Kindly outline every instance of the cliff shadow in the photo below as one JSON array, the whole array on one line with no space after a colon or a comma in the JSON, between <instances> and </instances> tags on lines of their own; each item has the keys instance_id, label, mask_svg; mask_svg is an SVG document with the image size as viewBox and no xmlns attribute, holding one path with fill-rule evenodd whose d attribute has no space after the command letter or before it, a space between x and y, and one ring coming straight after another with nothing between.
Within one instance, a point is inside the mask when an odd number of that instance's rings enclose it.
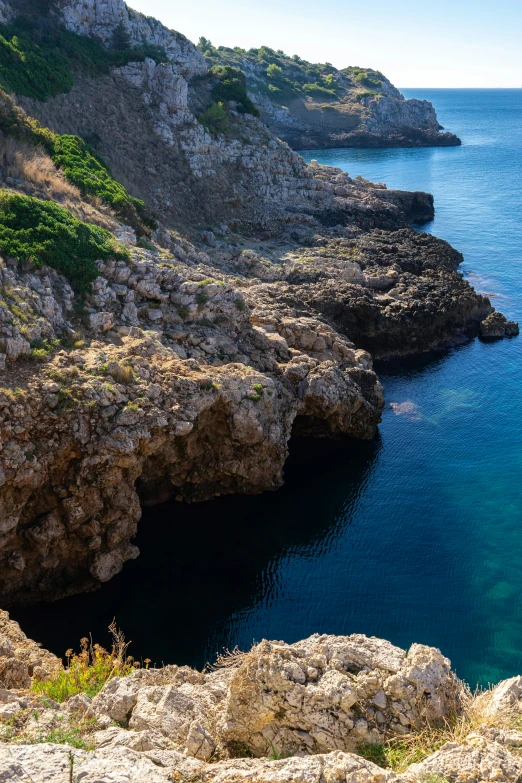
<instances>
[{"instance_id":1,"label":"cliff shadow","mask_svg":"<svg viewBox=\"0 0 522 783\"><path fill-rule=\"evenodd\" d=\"M126 564L121 573L95 593L74 596L55 603L13 608L12 615L29 635L60 656L71 646L77 646L80 638L91 634L94 641L109 644L107 628L114 617L132 644L130 652L138 658L150 657L158 666L162 662L203 666L210 639L227 644L225 628L230 617L255 605L262 597L264 571L282 558L290 550L318 556L335 538L335 529L349 524L351 512L373 471L382 445L379 436L370 442L348 439L332 440L293 438L285 471L285 484L279 491L253 496L229 496L198 504L190 504L171 501L144 510L135 541L142 553L136 561Z\"/></svg>"}]
</instances>

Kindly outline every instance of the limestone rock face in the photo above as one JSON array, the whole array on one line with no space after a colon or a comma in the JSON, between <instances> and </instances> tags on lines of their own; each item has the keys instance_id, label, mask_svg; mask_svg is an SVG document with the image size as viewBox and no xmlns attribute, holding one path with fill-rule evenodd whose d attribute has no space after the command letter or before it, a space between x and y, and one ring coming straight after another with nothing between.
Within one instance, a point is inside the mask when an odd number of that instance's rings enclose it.
<instances>
[{"instance_id":1,"label":"limestone rock face","mask_svg":"<svg viewBox=\"0 0 522 783\"><path fill-rule=\"evenodd\" d=\"M503 681L496 685L493 689L482 694L479 699L482 708L489 718L490 716L493 726L497 717L510 712L522 712L522 677L518 676Z\"/></svg>"},{"instance_id":2,"label":"limestone rock face","mask_svg":"<svg viewBox=\"0 0 522 783\"><path fill-rule=\"evenodd\" d=\"M457 271L462 256L445 242L411 229L407 222L431 219L434 207L430 194L398 192L329 167L309 165L255 117L230 110L231 133L212 136L197 120L211 85L189 77L206 68L200 53L183 37L128 9L121 0L60 0L55 6L69 29L109 42L121 22L135 44L143 40L166 47L169 63L131 63L100 78L77 77L73 90L44 102L24 101L27 111L58 131L96 139L96 149L132 194L145 200L159 222L149 242L110 218L114 236L128 247L129 259L98 263L99 275L81 302L64 278L46 267L35 270L9 259L0 260L0 283L14 294L0 302L0 596L7 601L52 599L100 586L140 553L133 544L142 505L169 499L204 500L224 493L259 492L280 487L292 432L321 437L345 435L367 439L374 437L384 404L382 387L372 368L372 356L386 358L429 350L476 335L480 323L494 311L488 299L476 293ZM389 101L401 101L393 87L383 85Z\"/></svg>"},{"instance_id":3,"label":"limestone rock face","mask_svg":"<svg viewBox=\"0 0 522 783\"><path fill-rule=\"evenodd\" d=\"M385 732L399 733L419 727L423 718L433 721L446 717L455 704L457 682L450 670L450 662L437 650L414 644L407 653L385 641L358 636L334 637L316 635L293 645L265 641L252 649L234 673L219 730L223 741L246 746L256 756L266 755L272 746L280 753L323 753L333 750L353 750L357 743L382 741Z\"/></svg>"},{"instance_id":4,"label":"limestone rock face","mask_svg":"<svg viewBox=\"0 0 522 783\"><path fill-rule=\"evenodd\" d=\"M274 133L295 149L310 149L330 147L401 147L458 145L461 141L452 133L442 133L434 106L427 101L412 99L406 100L384 75L378 72L366 73L372 84L365 84L362 74L355 74L360 69L339 70L330 65L313 65L298 58L278 57L279 64L287 81L282 94L277 77L275 83L267 74L266 63L261 53L256 57L250 51L246 54L225 49L212 52L209 62L241 68L246 76L251 98L261 111L262 118ZM316 75L320 70L329 81L330 90L314 91L312 84L298 92L288 85L298 85L311 78L312 69Z\"/></svg>"},{"instance_id":5,"label":"limestone rock face","mask_svg":"<svg viewBox=\"0 0 522 783\"><path fill-rule=\"evenodd\" d=\"M60 14L67 28L76 33L100 39L107 45L111 43L114 31L121 24L128 34L131 44L138 45L147 42L164 48L169 58L187 78L206 71L205 60L192 43L182 35L168 29L158 21L132 10L121 0L82 0L75 2L68 0L59 0L58 5Z\"/></svg>"},{"instance_id":6,"label":"limestone rock face","mask_svg":"<svg viewBox=\"0 0 522 783\"><path fill-rule=\"evenodd\" d=\"M34 783L70 783L71 779L89 783L98 783L109 780L113 783L170 783L174 780L194 778L205 783L294 783L299 780L308 783L331 783L338 780L347 783L399 783L405 780L390 771L383 770L372 763L352 754L337 753L307 758L293 758L276 761L245 759L202 765L169 751L147 751L140 753L124 747L107 748L89 752L60 745L0 746L0 778L17 783L25 783L30 780Z\"/></svg>"},{"instance_id":7,"label":"limestone rock face","mask_svg":"<svg viewBox=\"0 0 522 783\"><path fill-rule=\"evenodd\" d=\"M506 707L515 718L520 694L520 676L504 682L467 706L463 686L451 671L449 662L438 650L415 643L407 652L384 640L356 634L348 636L315 635L294 644L263 641L247 653L238 653L221 660L217 669L201 672L177 666L135 671L126 678L111 679L92 701L84 694L71 697L63 705L25 691L0 688L0 725L9 724L0 744L0 780L39 783L68 783L72 780L93 783L164 783L184 780L202 783L420 783L442 781L449 783L518 783L522 778L521 733L506 721ZM483 719L477 732L458 742L449 742L420 763L413 764L400 776L359 756L362 744L406 736L413 743L417 732L425 733L426 726L448 726L445 719L458 714L464 726L470 717ZM4 651L10 644L36 646L4 615L0 649ZM68 744L67 736L84 741L92 750L79 749ZM47 738L58 730L66 744L48 744ZM50 670L54 657L45 651L39 651Z\"/></svg>"},{"instance_id":8,"label":"limestone rock face","mask_svg":"<svg viewBox=\"0 0 522 783\"><path fill-rule=\"evenodd\" d=\"M522 761L513 755L504 747L477 734L471 734L460 746L456 743L447 743L441 749L421 763L410 766L405 776L411 782L425 779L429 776L436 776L451 783L464 780L468 783L481 783L485 781L518 781L522 773Z\"/></svg>"},{"instance_id":9,"label":"limestone rock face","mask_svg":"<svg viewBox=\"0 0 522 783\"><path fill-rule=\"evenodd\" d=\"M147 758L130 749L120 748L90 752L78 750L62 745L43 744L30 746L0 746L0 779L23 783L30 780L34 783L68 783L72 780L80 780L84 783L99 783L108 779L113 783L164 783L173 779Z\"/></svg>"},{"instance_id":10,"label":"limestone rock face","mask_svg":"<svg viewBox=\"0 0 522 783\"><path fill-rule=\"evenodd\" d=\"M389 770L381 769L371 762L353 754L338 752L333 752L326 755L318 755L311 757L295 757L273 761L262 759L237 759L207 766L199 772L200 780L204 783L293 783L297 781L305 783L330 783L334 781L345 783L399 783L405 779Z\"/></svg>"},{"instance_id":11,"label":"limestone rock face","mask_svg":"<svg viewBox=\"0 0 522 783\"><path fill-rule=\"evenodd\" d=\"M26 688L30 685L32 678L42 679L61 670L62 666L60 659L41 647L35 642L27 638L16 622L10 619L7 612L0 610L0 688Z\"/></svg>"}]
</instances>

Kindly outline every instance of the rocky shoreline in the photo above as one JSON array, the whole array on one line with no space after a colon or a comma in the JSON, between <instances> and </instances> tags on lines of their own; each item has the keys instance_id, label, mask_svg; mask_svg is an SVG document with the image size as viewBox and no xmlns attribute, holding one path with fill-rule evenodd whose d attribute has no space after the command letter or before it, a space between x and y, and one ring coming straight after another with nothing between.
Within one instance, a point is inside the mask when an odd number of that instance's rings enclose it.
<instances>
[{"instance_id":1,"label":"rocky shoreline","mask_svg":"<svg viewBox=\"0 0 522 783\"><path fill-rule=\"evenodd\" d=\"M522 773L520 720L522 715L522 678L516 676L484 692L472 694L451 670L450 661L436 649L415 643L406 651L376 637L315 635L294 644L263 641L247 652L228 653L203 672L174 664L160 668L132 668L122 676L109 675L92 697L81 691L68 671L63 671L61 661L28 639L4 611L0 613L0 776L6 780L63 783L100 783L163 783L183 780L213 783L333 783L420 783L424 781L517 783ZM114 671L119 671L126 654L121 644L112 649ZM105 654L93 648L92 667ZM58 682L69 683L73 693L57 688Z\"/></svg>"},{"instance_id":2,"label":"rocky shoreline","mask_svg":"<svg viewBox=\"0 0 522 783\"><path fill-rule=\"evenodd\" d=\"M126 23L130 37L164 47L168 64L146 58L93 78L76 74L73 88L46 101L3 95L0 108L4 162L15 143L25 156L39 155L37 169L49 172L46 179L11 163L0 168L3 193L66 204L90 224L104 225L119 249L117 257L96 261L91 289L78 295L70 280L47 264L36 266L6 254L1 262L0 343L0 596L4 605L58 598L100 586L140 553L133 544L142 505L171 498L196 502L226 493L256 493L280 487L291 434L369 439L374 436L385 401L371 360L423 352L477 335L498 338L518 332L457 271L463 256L442 240L412 229L409 223L431 220L435 211L430 194L395 191L329 167L307 164L253 115L229 109L230 132L214 136L199 123L190 106L204 99L205 82L189 80L206 69L204 58L185 38L117 3L86 0L81 6L60 0L53 12L71 31L109 41L118 25ZM157 222L139 234L97 201L72 190L47 153L24 146L28 128L40 127L33 117L57 133L89 137L121 183L146 202Z\"/></svg>"}]
</instances>

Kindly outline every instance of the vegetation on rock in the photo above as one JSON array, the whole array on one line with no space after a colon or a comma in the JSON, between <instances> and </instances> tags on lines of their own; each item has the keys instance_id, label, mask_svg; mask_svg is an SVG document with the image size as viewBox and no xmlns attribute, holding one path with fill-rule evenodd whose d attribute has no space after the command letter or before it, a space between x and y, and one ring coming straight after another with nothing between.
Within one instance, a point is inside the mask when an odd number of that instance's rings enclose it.
<instances>
[{"instance_id":1,"label":"vegetation on rock","mask_svg":"<svg viewBox=\"0 0 522 783\"><path fill-rule=\"evenodd\" d=\"M330 63L320 64L309 63L296 56L290 57L280 50L276 51L265 46L247 51L238 47L232 49L225 47L214 47L208 39L202 38L197 46L213 64L211 71L215 72L217 68L239 70L248 66L248 88L250 92L264 94L277 103L288 102L299 97L309 96L332 100L338 97L340 87L334 75L336 70Z\"/></svg>"},{"instance_id":2,"label":"vegetation on rock","mask_svg":"<svg viewBox=\"0 0 522 783\"><path fill-rule=\"evenodd\" d=\"M81 640L81 651L76 654L71 650L66 651L67 665L65 670L58 672L44 681L33 680L32 691L37 694L44 695L60 703L65 701L72 696L83 693L90 697L96 695L109 680L115 677L125 677L141 665L131 657L127 655L128 644L125 640L123 633L117 629L114 622L108 627L113 637L112 649L108 651L99 644L94 644L87 637Z\"/></svg>"},{"instance_id":3,"label":"vegetation on rock","mask_svg":"<svg viewBox=\"0 0 522 783\"><path fill-rule=\"evenodd\" d=\"M210 71L210 75L218 81L213 87L211 93L215 102L235 101L237 110L241 113L248 113L258 117L259 113L247 93L247 82L242 70L228 66L213 66Z\"/></svg>"},{"instance_id":4,"label":"vegetation on rock","mask_svg":"<svg viewBox=\"0 0 522 783\"><path fill-rule=\"evenodd\" d=\"M129 253L118 244L110 233L101 227L84 223L56 203L17 194L3 189L0 193L0 253L41 266L46 264L66 276L75 290L79 292L85 291L99 273L94 261L111 257L126 258Z\"/></svg>"},{"instance_id":5,"label":"vegetation on rock","mask_svg":"<svg viewBox=\"0 0 522 783\"><path fill-rule=\"evenodd\" d=\"M199 116L198 120L212 135L216 136L220 134L224 134L230 132L230 122L228 114L225 109L222 101L217 103L214 103L204 112Z\"/></svg>"},{"instance_id":6,"label":"vegetation on rock","mask_svg":"<svg viewBox=\"0 0 522 783\"><path fill-rule=\"evenodd\" d=\"M144 60L148 57L160 62L167 60L164 49L147 44L132 48L120 37L114 41L118 48L106 49L99 41L73 33L60 26L50 26L43 20L23 16L8 25L0 24L0 86L9 91L35 99L43 100L71 90L75 81L74 75L78 72L95 77L108 73L111 67Z\"/></svg>"},{"instance_id":7,"label":"vegetation on rock","mask_svg":"<svg viewBox=\"0 0 522 783\"><path fill-rule=\"evenodd\" d=\"M30 117L20 110L5 93L0 91L0 130L7 135L44 148L58 168L62 170L66 179L78 188L82 196L92 196L100 198L102 202L114 210L125 221L141 232L144 226L153 224L142 200L132 197L120 183L115 180L104 161L80 137L73 135L60 135L43 126L36 120Z\"/></svg>"}]
</instances>

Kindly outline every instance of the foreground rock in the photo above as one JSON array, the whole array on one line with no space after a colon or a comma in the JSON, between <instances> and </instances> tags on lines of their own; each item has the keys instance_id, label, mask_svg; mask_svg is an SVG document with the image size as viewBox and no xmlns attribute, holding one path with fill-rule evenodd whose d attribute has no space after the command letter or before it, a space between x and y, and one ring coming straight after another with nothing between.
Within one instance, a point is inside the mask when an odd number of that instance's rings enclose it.
<instances>
[{"instance_id":1,"label":"foreground rock","mask_svg":"<svg viewBox=\"0 0 522 783\"><path fill-rule=\"evenodd\" d=\"M406 652L384 641L357 635L350 637L315 636L293 645L263 642L252 649L238 667L231 679L220 731L224 741L246 747L255 755L267 755L272 747L281 754L322 753L332 750L353 750L360 742L380 742L390 733L399 734L421 727L423 721L437 722L455 712L458 686L450 670L450 662L436 650L415 644Z\"/></svg>"},{"instance_id":2,"label":"foreground rock","mask_svg":"<svg viewBox=\"0 0 522 783\"><path fill-rule=\"evenodd\" d=\"M485 781L519 781L522 774L522 760L516 757L500 744L489 740L477 734L472 734L464 740L462 744L448 743L422 763L410 766L405 776L408 780L413 781L426 779L430 776L449 781L466 781L466 783L481 783Z\"/></svg>"},{"instance_id":3,"label":"foreground rock","mask_svg":"<svg viewBox=\"0 0 522 783\"><path fill-rule=\"evenodd\" d=\"M512 321L508 321L502 313L494 312L487 317L480 325L480 334L483 339L501 339L504 337L509 337L519 335L519 327L518 323Z\"/></svg>"},{"instance_id":4,"label":"foreground rock","mask_svg":"<svg viewBox=\"0 0 522 783\"><path fill-rule=\"evenodd\" d=\"M62 666L61 661L55 656L27 637L16 622L10 619L7 612L0 610L0 688L6 689L15 688L27 688L30 684L33 677L43 680L61 670ZM0 695L0 702L4 701Z\"/></svg>"},{"instance_id":5,"label":"foreground rock","mask_svg":"<svg viewBox=\"0 0 522 783\"><path fill-rule=\"evenodd\" d=\"M181 781L204 783L404 783L518 783L522 777L520 718L520 677L513 678L474 698L451 671L450 662L436 649L414 643L407 652L385 641L356 634L349 637L316 635L294 644L263 641L247 653L234 653L220 660L216 670L201 672L173 665L158 669L134 670L129 676L111 678L93 700L81 692L61 704L23 688L0 690L0 780L39 783L159 783ZM34 681L50 675L57 660L45 651L39 651L47 666L35 671ZM405 768L400 756L401 747L424 760ZM23 638L13 657L26 661L26 648L36 644ZM4 615L3 624L17 640L22 631ZM382 760L382 768L359 754ZM398 774L389 769L390 763L405 771ZM386 756L391 747L396 755Z\"/></svg>"},{"instance_id":6,"label":"foreground rock","mask_svg":"<svg viewBox=\"0 0 522 783\"><path fill-rule=\"evenodd\" d=\"M33 783L100 783L105 780L114 783L165 783L184 779L198 781L202 783L294 783L299 780L308 783L363 783L399 783L404 779L389 771L385 771L370 762L351 754L338 753L306 759L294 758L277 761L238 760L193 768L172 756L156 754L149 759L146 754L140 754L128 749L120 748L88 752L51 744L38 746L11 746L7 748L0 747L0 779L23 783L29 780Z\"/></svg>"}]
</instances>

